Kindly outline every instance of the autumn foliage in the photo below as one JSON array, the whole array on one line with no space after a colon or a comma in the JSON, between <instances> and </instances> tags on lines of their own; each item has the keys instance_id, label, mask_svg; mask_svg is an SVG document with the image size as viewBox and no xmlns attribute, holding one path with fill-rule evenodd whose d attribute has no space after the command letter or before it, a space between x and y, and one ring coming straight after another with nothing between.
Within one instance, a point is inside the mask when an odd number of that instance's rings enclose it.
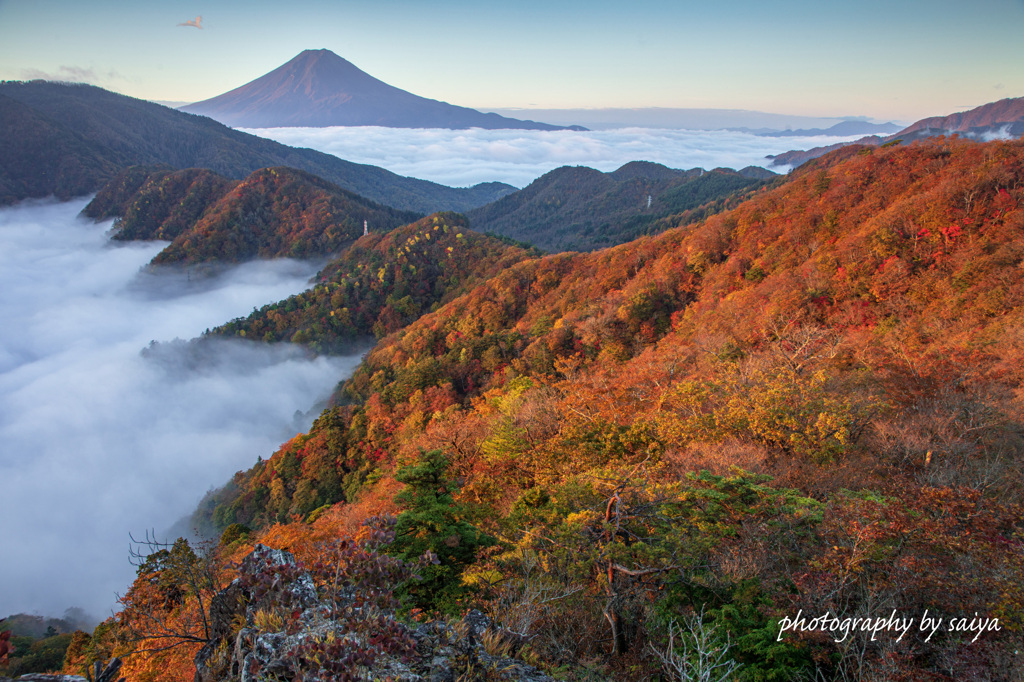
<instances>
[{"instance_id":1,"label":"autumn foliage","mask_svg":"<svg viewBox=\"0 0 1024 682\"><path fill-rule=\"evenodd\" d=\"M380 205L303 171L281 166L259 170L237 182L203 169L170 170L164 167L129 167L110 182L84 210L85 215L99 219L117 217L115 240L164 239L172 243L153 259L155 264L191 264L209 262L238 262L256 258L314 258L335 255L362 235L365 226L377 231L387 231L419 217L414 213Z\"/></svg>"},{"instance_id":2,"label":"autumn foliage","mask_svg":"<svg viewBox=\"0 0 1024 682\"><path fill-rule=\"evenodd\" d=\"M320 352L341 351L361 336L375 335L379 338L396 331L512 265L528 257L526 249L468 230L465 218L457 214L438 213L384 234L371 234L361 238L321 271L313 288L278 303L267 305L247 317L236 319L216 329L212 333L268 341L289 341L308 345Z\"/></svg>"},{"instance_id":3,"label":"autumn foliage","mask_svg":"<svg viewBox=\"0 0 1024 682\"><path fill-rule=\"evenodd\" d=\"M656 679L669 634L698 617L707 629L682 634L693 646L710 631L738 664L736 679L1011 679L1024 623L1024 509L1021 505L1024 254L1024 143L977 143L945 138L905 146L844 149L821 158L730 211L604 251L539 257L507 252L489 263L503 266L460 292L439 273L417 279L411 267L425 239L476 239L450 216L356 244L383 264L365 274L355 259L329 266L316 290L226 327L227 332L331 346L343 333L325 320L346 309L352 330L373 326L383 338L316 423L211 499L208 512L219 527L243 522L296 549L332 522L349 530L359 516L401 511L393 499L404 474L428 452L442 451L458 518L497 539L457 565L461 604L480 603L519 638L525 657L584 680L582 669L616 679ZM1001 628L976 640L948 629L931 638L855 635L843 642L813 631L780 637L779 620L798 611L857 617L885 615L998 618Z\"/></svg>"}]
</instances>

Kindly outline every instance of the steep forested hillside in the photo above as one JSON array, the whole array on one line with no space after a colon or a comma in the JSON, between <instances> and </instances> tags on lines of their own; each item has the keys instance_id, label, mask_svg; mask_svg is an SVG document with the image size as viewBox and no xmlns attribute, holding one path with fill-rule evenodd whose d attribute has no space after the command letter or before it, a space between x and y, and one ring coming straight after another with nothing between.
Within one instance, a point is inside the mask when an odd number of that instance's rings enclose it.
<instances>
[{"instance_id":1,"label":"steep forested hillside","mask_svg":"<svg viewBox=\"0 0 1024 682\"><path fill-rule=\"evenodd\" d=\"M725 168L705 173L701 168L683 171L648 162L632 162L611 173L605 173L586 167L563 167L547 173L522 190L467 213L474 229L522 240L548 251L591 250L627 242L640 236L665 229L665 218L737 196L741 191L760 186L765 176L774 177L771 173L758 168L736 172Z\"/></svg>"},{"instance_id":2,"label":"steep forested hillside","mask_svg":"<svg viewBox=\"0 0 1024 682\"><path fill-rule=\"evenodd\" d=\"M21 199L54 196L64 199L94 192L129 165L165 164L177 168L206 168L233 179L241 179L261 168L285 165L307 171L378 203L422 213L444 210L464 210L488 203L515 189L500 183L483 183L471 188L452 188L422 180L400 176L378 167L353 163L309 149L297 149L234 130L205 117L193 115L83 84L8 81L0 83L0 112L5 123L0 132L0 203L9 204Z\"/></svg>"},{"instance_id":3,"label":"steep forested hillside","mask_svg":"<svg viewBox=\"0 0 1024 682\"><path fill-rule=\"evenodd\" d=\"M240 318L214 330L213 334L234 335L267 341L290 341L309 344L317 352L338 351L359 337L372 334L382 337L401 328L530 255L525 249L468 230L464 216L449 213L433 215L385 234L373 234L363 237L323 269L314 288L278 303L266 306L244 318Z\"/></svg>"},{"instance_id":4,"label":"steep forested hillside","mask_svg":"<svg viewBox=\"0 0 1024 682\"><path fill-rule=\"evenodd\" d=\"M419 215L376 204L308 173L285 167L262 169L237 183L207 171L195 169L174 172L135 166L111 181L83 211L94 219L122 215L116 225L118 239L173 239L172 243L152 260L156 264L215 262L236 262L249 259L281 257L310 258L333 255L362 235L365 223L376 231L386 231L416 219Z\"/></svg>"},{"instance_id":5,"label":"steep forested hillside","mask_svg":"<svg viewBox=\"0 0 1024 682\"><path fill-rule=\"evenodd\" d=\"M177 171L165 166L131 166L120 173L104 186L83 210L82 214L95 220L117 219L116 230L111 238L124 241L156 239L170 241L192 228L209 208L238 185L238 181L231 180L206 169L188 169Z\"/></svg>"},{"instance_id":6,"label":"steep forested hillside","mask_svg":"<svg viewBox=\"0 0 1024 682\"><path fill-rule=\"evenodd\" d=\"M805 150L793 150L777 155L770 155L773 166L790 166L795 167L829 152L852 144L863 145L876 145L905 143L940 136L958 134L968 139L981 140L1020 138L1024 133L1024 97L1004 99L947 116L939 116L922 119L899 131L886 136L869 135L850 143L842 143Z\"/></svg>"},{"instance_id":7,"label":"steep forested hillside","mask_svg":"<svg viewBox=\"0 0 1024 682\"><path fill-rule=\"evenodd\" d=\"M1018 136L1024 132L1024 97L1004 99L961 112L945 116L930 117L918 121L896 134L898 137L911 138L927 135L962 133L978 135L987 132L996 132L1002 129L1008 134Z\"/></svg>"},{"instance_id":8,"label":"steep forested hillside","mask_svg":"<svg viewBox=\"0 0 1024 682\"><path fill-rule=\"evenodd\" d=\"M54 195L61 199L88 194L117 172L121 159L106 152L101 146L68 131L58 124L43 118L32 108L4 95L0 88L0 119L4 122L0 147L0 205L9 205L21 199Z\"/></svg>"},{"instance_id":9,"label":"steep forested hillside","mask_svg":"<svg viewBox=\"0 0 1024 682\"><path fill-rule=\"evenodd\" d=\"M292 550L306 562L315 590L331 596L345 624L364 612L344 601L360 594L395 596L419 620L481 607L501 626L484 643L568 680L682 678L710 656L737 680L852 679L1015 679L1024 626L1024 508L1022 504L1024 321L1024 143L940 139L901 147L847 148L821 158L731 210L603 251L534 257L469 233L455 216L437 215L391 233L364 238L326 272L319 287L220 331L329 346L349 330L373 327L386 335L314 425L205 500L199 513L224 530L218 550L205 558L177 544L142 567L118 620L68 654L69 668L164 637L168 624L184 646L129 661L130 674L161 680L189 674L213 593L237 574L231 566L258 541ZM284 654L294 670L317 664L324 650L362 662L396 652L415 658L398 625L367 639L328 637L304 620L275 586L302 578L297 568L279 567L236 584L234 595L264 610L217 638L308 634L311 644ZM479 240L460 261L468 278L495 274L459 296L442 263L465 239ZM475 658L463 662L470 679L494 679L500 673ZM200 662L229 668L228 655L207 650ZM360 315L343 329L327 323L340 312ZM906 633L878 622L910 618ZM210 577L199 590L191 577L202 566ZM922 632L924 615L940 625Z\"/></svg>"},{"instance_id":10,"label":"steep forested hillside","mask_svg":"<svg viewBox=\"0 0 1024 682\"><path fill-rule=\"evenodd\" d=\"M1024 144L940 140L893 149L847 148L801 169L789 182L721 215L604 251L525 260L383 340L344 389L345 402L206 503L216 523L261 525L303 517L321 503L345 497L347 519L391 509L410 521L426 511L415 487L434 476L458 483L458 495L443 508L487 531L498 543L471 562L449 565L440 609L475 598L529 639L531 654L553 666L592 657L606 674L625 680L660 666L646 643L660 649L674 626L741 663L737 679L853 678L920 679L968 669L977 680L1009 676L1023 623L1024 515L1020 497L1024 426L1020 404L1024 282ZM949 625L932 636L852 633L840 643L827 633L779 631L780 619L800 612L841 618L931 614ZM975 616L1002 624L973 642L950 619ZM442 524L423 537L453 542ZM410 493L388 503L402 482Z\"/></svg>"}]
</instances>

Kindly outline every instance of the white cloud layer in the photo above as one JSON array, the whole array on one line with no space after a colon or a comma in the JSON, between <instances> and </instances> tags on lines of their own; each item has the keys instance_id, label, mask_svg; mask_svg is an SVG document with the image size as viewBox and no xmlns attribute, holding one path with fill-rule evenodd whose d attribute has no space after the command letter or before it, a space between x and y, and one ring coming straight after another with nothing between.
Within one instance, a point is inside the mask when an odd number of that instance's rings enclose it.
<instances>
[{"instance_id":1,"label":"white cloud layer","mask_svg":"<svg viewBox=\"0 0 1024 682\"><path fill-rule=\"evenodd\" d=\"M62 204L27 203L0 211L0 499L5 516L0 567L0 616L21 611L60 615L68 606L81 606L98 616L108 615L116 592L124 593L135 574L128 560L128 534L166 528L193 510L201 495L273 451L286 439L307 428L314 414L303 416L356 366L359 358L307 359L296 348L223 341L210 345L208 361L196 366L187 343L163 344L157 354L141 355L150 342L193 338L207 328L304 289L315 266L287 260L245 265L199 283L180 273L140 274L139 270L164 244L111 245L102 226L77 218L81 201Z\"/></svg>"},{"instance_id":2,"label":"white cloud layer","mask_svg":"<svg viewBox=\"0 0 1024 682\"><path fill-rule=\"evenodd\" d=\"M656 162L678 169L727 167L737 169L752 165L768 167L767 155L828 145L860 137L762 137L746 133L720 130L710 131L634 128L582 132L570 131L402 129L377 127L331 127L327 128L282 128L248 129L244 131L293 146L312 148L350 161L380 166L399 174L428 180L452 186L470 186L481 182L500 181L522 188L550 170L567 165L584 165L606 172L614 170L631 161L642 160Z\"/></svg>"}]
</instances>

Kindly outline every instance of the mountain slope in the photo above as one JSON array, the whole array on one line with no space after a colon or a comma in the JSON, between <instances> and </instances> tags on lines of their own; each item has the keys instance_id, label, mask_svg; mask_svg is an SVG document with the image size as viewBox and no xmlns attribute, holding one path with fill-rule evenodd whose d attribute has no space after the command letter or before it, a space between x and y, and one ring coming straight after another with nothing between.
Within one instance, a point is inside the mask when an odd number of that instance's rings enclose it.
<instances>
[{"instance_id":1,"label":"mountain slope","mask_svg":"<svg viewBox=\"0 0 1024 682\"><path fill-rule=\"evenodd\" d=\"M275 304L268 305L244 318L238 318L214 330L212 334L275 341L290 341L307 344L319 352L335 352L345 348L358 337L373 334L382 337L397 330L514 264L535 255L517 246L468 230L465 218L459 214L444 213L432 215L384 234L371 234L361 238L321 271L313 288Z\"/></svg>"},{"instance_id":2,"label":"mountain slope","mask_svg":"<svg viewBox=\"0 0 1024 682\"><path fill-rule=\"evenodd\" d=\"M503 117L493 113L485 114L475 110L417 96L376 79L328 49L304 51L282 66L240 87L213 98L181 107L182 111L208 116L231 126L255 128L268 127L378 126L404 128L496 129L507 128L542 130L564 130L564 127Z\"/></svg>"},{"instance_id":3,"label":"mountain slope","mask_svg":"<svg viewBox=\"0 0 1024 682\"><path fill-rule=\"evenodd\" d=\"M968 139L983 141L1024 137L1024 98L1009 98L947 116L922 119L899 131L886 137L871 135L852 142L814 148L807 150L793 150L777 155L770 156L773 166L797 166L839 148L850 145L879 145L894 142L906 142L944 135L957 134Z\"/></svg>"},{"instance_id":4,"label":"mountain slope","mask_svg":"<svg viewBox=\"0 0 1024 682\"><path fill-rule=\"evenodd\" d=\"M53 195L64 199L94 192L128 165L163 164L178 168L206 168L230 178L241 179L261 168L284 165L307 171L379 203L424 213L440 210L464 210L490 202L516 189L500 183L484 183L471 188L453 188L395 174L378 167L352 163L313 150L293 148L231 129L210 119L181 112L86 85L12 81L0 83L0 110L6 123L0 129L0 203L9 204L24 198L40 198Z\"/></svg>"},{"instance_id":5,"label":"mountain slope","mask_svg":"<svg viewBox=\"0 0 1024 682\"><path fill-rule=\"evenodd\" d=\"M855 666L859 677L926 679L969 665L979 679L1001 679L1020 644L1015 630L992 631L973 646L956 631L937 632L933 638L873 643L870 633L852 634L856 648L814 633L780 632L779 621L796 613L875 614L930 612L946 621L970 612L1005 623L1022 613L1024 482L1024 143L940 139L904 146L841 149L794 172L785 183L709 219L598 252L554 255L522 261L382 340L343 390L344 402L208 500L206 510L220 526L236 522L261 526L333 512L354 524L360 518L401 511L395 479L440 449L431 489L450 484L463 517L500 539L501 545L451 580L482 585L478 597L511 623L524 592L540 584L563 590L530 636L530 651L554 663L591 656L625 680L650 672L627 652L666 641L658 619L694 615L729 630L728 658L742 664L750 679L839 679ZM344 499L348 503L307 517L320 503ZM568 639L559 623L574 623Z\"/></svg>"},{"instance_id":6,"label":"mountain slope","mask_svg":"<svg viewBox=\"0 0 1024 682\"><path fill-rule=\"evenodd\" d=\"M937 392L969 392L975 399L999 401L1005 419L1021 420L1020 398L998 391L1024 383L1020 330L1024 320L1024 181L1024 143L945 140L877 150L841 150L796 171L788 182L709 219L594 253L559 254L522 261L382 341L348 385L348 395L361 403L377 395L376 413L396 425L408 415L410 394L451 383L458 403L469 410L472 399L519 376L587 382L587 375L605 375L607 391L637 379L629 373L673 366L673 378L661 382L658 393L689 377L747 367L760 372L768 365L805 375L814 366L836 379L835 391L854 390L838 378L869 381L901 410L936 409ZM987 476L981 460L924 472L903 460L909 474L936 482ZM361 443L359 448L383 448L395 455L432 442L419 427L404 438ZM815 446L773 440L769 444L790 456L832 443L849 455L860 445L834 441L828 433L819 434ZM648 393L626 394L620 398L640 401L615 417L628 422L660 404ZM1003 494L1016 495L1010 483L1021 474L1010 465L1001 469ZM943 382L960 372L978 384L946 386ZM1006 423L997 419L988 426L1002 430ZM872 458L893 454L879 449Z\"/></svg>"},{"instance_id":7,"label":"mountain slope","mask_svg":"<svg viewBox=\"0 0 1024 682\"><path fill-rule=\"evenodd\" d=\"M192 228L207 210L239 183L205 169L188 169L177 171L165 166L131 166L106 184L83 210L82 214L95 220L117 219L112 239L125 241L136 240L172 240Z\"/></svg>"},{"instance_id":8,"label":"mountain slope","mask_svg":"<svg viewBox=\"0 0 1024 682\"><path fill-rule=\"evenodd\" d=\"M548 251L591 250L627 242L644 234L664 229L659 222L673 215L688 211L762 184L760 177L774 175L764 170L736 172L728 169L682 171L649 162L632 162L611 173L605 173L586 167L563 167L543 175L524 189L501 198L495 202L466 212L474 229L528 242Z\"/></svg>"},{"instance_id":9,"label":"mountain slope","mask_svg":"<svg viewBox=\"0 0 1024 682\"><path fill-rule=\"evenodd\" d=\"M42 116L32 107L4 95L5 88L0 85L0 120L4 121L0 133L0 205L8 205L25 198L40 198L52 195L64 200L90 193L116 173L125 160L123 156Z\"/></svg>"},{"instance_id":10,"label":"mountain slope","mask_svg":"<svg viewBox=\"0 0 1024 682\"><path fill-rule=\"evenodd\" d=\"M1017 136L1024 134L1024 97L1009 98L980 106L970 110L941 117L931 117L918 121L896 134L902 137L925 131L943 131L943 134L956 133L970 133L978 136L986 132L995 132L1008 126L1015 129L1010 134Z\"/></svg>"},{"instance_id":11,"label":"mountain slope","mask_svg":"<svg viewBox=\"0 0 1024 682\"><path fill-rule=\"evenodd\" d=\"M256 258L317 258L337 253L361 236L365 225L371 225L375 231L386 231L416 219L419 215L376 204L310 174L287 167L267 168L255 172L238 183L204 170L171 171L141 167L132 168L110 183L82 212L93 218L121 216L114 239L172 239L172 243L153 259L154 264L217 262L235 262Z\"/></svg>"}]
</instances>

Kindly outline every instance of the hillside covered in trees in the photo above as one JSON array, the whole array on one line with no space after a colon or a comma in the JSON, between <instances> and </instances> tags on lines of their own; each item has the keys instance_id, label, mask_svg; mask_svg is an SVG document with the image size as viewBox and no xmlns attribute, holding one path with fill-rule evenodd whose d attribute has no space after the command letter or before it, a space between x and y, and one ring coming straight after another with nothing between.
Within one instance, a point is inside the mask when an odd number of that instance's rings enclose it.
<instances>
[{"instance_id":1,"label":"hillside covered in trees","mask_svg":"<svg viewBox=\"0 0 1024 682\"><path fill-rule=\"evenodd\" d=\"M738 172L720 168L709 172L697 168L684 171L649 162L634 161L609 174L585 167L563 167L545 174L523 189L466 213L474 229L522 240L550 252L573 250L587 251L623 243L647 234L652 234L696 217L679 218L679 214L700 209L706 214L721 210L731 201L736 205L743 191L756 188L775 175L761 168L748 168Z\"/></svg>"},{"instance_id":2,"label":"hillside covered in trees","mask_svg":"<svg viewBox=\"0 0 1024 682\"><path fill-rule=\"evenodd\" d=\"M1019 142L976 143L944 139L900 148L846 148L803 168L789 180L720 215L604 251L526 259L382 340L317 423L207 501L205 509L216 524L268 528L285 522L297 547L313 512L334 500L353 533L361 518L389 511L410 522L433 503L492 537L472 557L445 562L432 598L410 588L409 597L424 609L454 610L476 602L528 639L529 654L553 668L589 659L599 674L625 680L657 672L668 637L708 637L739 665L736 679L921 679L1010 679L1020 635L1022 555L1020 353L1024 149ZM779 632L780 619L799 613L862 618L895 612L909 616L998 618L1001 628L978 637L947 627L929 639L853 633L839 643L825 632ZM430 503L410 492L431 479L453 486L451 501ZM416 531L428 546L454 537L443 523Z\"/></svg>"},{"instance_id":3,"label":"hillside covered in trees","mask_svg":"<svg viewBox=\"0 0 1024 682\"><path fill-rule=\"evenodd\" d=\"M772 159L772 166L798 166L810 160L851 144L864 145L907 144L913 141L956 134L964 138L980 141L997 139L1020 138L1024 133L1024 97L1004 99L950 115L925 118L889 135L871 134L849 143L841 143L804 150L792 150L781 154L765 157Z\"/></svg>"},{"instance_id":4,"label":"hillside covered in trees","mask_svg":"<svg viewBox=\"0 0 1024 682\"><path fill-rule=\"evenodd\" d=\"M166 239L175 242L153 261L159 264L219 261L232 262L258 257L316 257L338 252L339 245L360 235L363 219L378 233L415 220L418 214L382 207L303 172L282 167L257 171L239 183L205 169L174 170L164 166L131 166L105 185L82 213L96 220L117 218L115 240ZM674 225L710 215L738 203L774 175L762 169L745 169L738 173L727 169L682 171L647 162L633 162L610 174L583 167L562 168L542 176L528 187L467 214L475 231L528 242L550 251L585 250L627 242L644 233L658 233Z\"/></svg>"},{"instance_id":5,"label":"hillside covered in trees","mask_svg":"<svg viewBox=\"0 0 1024 682\"><path fill-rule=\"evenodd\" d=\"M172 241L152 262L157 265L211 262L238 262L255 258L315 258L333 255L356 240L370 224L375 231L387 231L416 219L418 214L379 205L310 174L287 167L261 169L238 183L203 169L170 170L150 167L131 167L112 180L83 210L83 214L98 220L116 217L114 240L163 239Z\"/></svg>"},{"instance_id":6,"label":"hillside covered in trees","mask_svg":"<svg viewBox=\"0 0 1024 682\"><path fill-rule=\"evenodd\" d=\"M327 675L327 661L349 661L350 680L386 657L414 661L425 655L400 622L360 606L351 595L386 598L410 623L460 616L470 607L482 608L497 625L486 643L563 680L681 680L713 664L736 680L1012 680L1019 676L1024 607L1024 507L1022 503L1024 320L1024 144L938 138L901 147L849 147L823 156L729 210L602 251L541 256L470 232L458 216L436 215L389 233L364 236L323 272L315 289L220 328L216 333L297 342L327 352L346 336L371 330L382 338L313 426L206 498L197 514L223 531L218 547L205 554L176 543L143 564L118 616L68 650L67 671L140 647L152 651L125 664L129 679L174 680L192 676L194 656L208 643L306 635L310 646L287 651L283 669ZM206 618L256 542L290 550L305 568L279 566L242 581L234 594L253 609L214 634ZM303 577L352 636L329 634L276 587ZM498 679L501 672L467 653L460 670L473 679ZM199 657L204 671L230 665L212 647ZM912 619L904 635L876 619ZM781 627L802 615L820 626ZM448 253L461 269L449 276ZM921 631L926 616L939 626Z\"/></svg>"},{"instance_id":7,"label":"hillside covered in trees","mask_svg":"<svg viewBox=\"0 0 1024 682\"><path fill-rule=\"evenodd\" d=\"M244 318L239 318L213 330L213 334L241 337L269 342L288 341L307 344L317 352L336 352L349 346L356 338L372 335L381 338L399 329L531 255L529 250L468 230L465 218L458 214L442 213L430 216L382 235L373 234L363 237L325 267L319 274L313 288L275 304L270 304Z\"/></svg>"},{"instance_id":8,"label":"hillside covered in trees","mask_svg":"<svg viewBox=\"0 0 1024 682\"><path fill-rule=\"evenodd\" d=\"M0 130L0 205L8 205L23 199L53 196L63 200L95 192L128 166L162 164L177 168L205 168L237 181L266 167L287 166L309 172L373 201L422 214L442 210L465 210L488 203L516 189L501 183L483 183L470 188L453 188L422 180L400 176L375 166L354 163L308 149L293 148L229 128L213 120L82 84L0 81L0 114L5 124Z\"/></svg>"}]
</instances>

